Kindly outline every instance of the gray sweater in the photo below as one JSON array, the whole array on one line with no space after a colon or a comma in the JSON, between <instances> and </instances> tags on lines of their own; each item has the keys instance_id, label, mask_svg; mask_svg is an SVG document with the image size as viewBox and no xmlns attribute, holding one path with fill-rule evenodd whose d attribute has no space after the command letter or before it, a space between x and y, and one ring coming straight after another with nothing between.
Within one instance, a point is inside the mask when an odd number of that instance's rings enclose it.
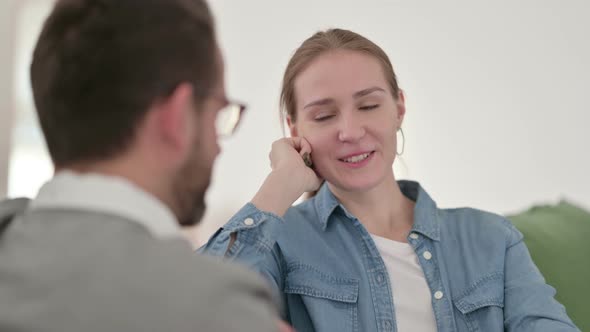
<instances>
[{"instance_id":1,"label":"gray sweater","mask_svg":"<svg viewBox=\"0 0 590 332\"><path fill-rule=\"evenodd\" d=\"M271 295L261 280L251 273L207 257L195 255L186 241L156 239L140 224L112 215L64 209L26 210L28 200L9 200L0 203L0 224L10 221L0 236L0 331L53 331L57 332L74 331L96 332L117 331L275 331L275 310L271 301Z\"/></svg>"}]
</instances>

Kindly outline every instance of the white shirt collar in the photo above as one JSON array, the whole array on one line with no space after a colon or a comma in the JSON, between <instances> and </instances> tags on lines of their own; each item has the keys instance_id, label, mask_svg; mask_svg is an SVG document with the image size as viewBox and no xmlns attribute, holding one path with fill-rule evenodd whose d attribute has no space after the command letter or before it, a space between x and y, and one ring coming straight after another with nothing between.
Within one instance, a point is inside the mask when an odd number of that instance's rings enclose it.
<instances>
[{"instance_id":1,"label":"white shirt collar","mask_svg":"<svg viewBox=\"0 0 590 332\"><path fill-rule=\"evenodd\" d=\"M176 237L181 235L180 227L171 210L158 199L122 177L107 176L95 173L89 174L80 174L69 171L60 171L53 178L42 186L37 196L31 203L30 209L47 208L73 208L106 213L111 213L136 222L146 227L155 237Z\"/></svg>"}]
</instances>

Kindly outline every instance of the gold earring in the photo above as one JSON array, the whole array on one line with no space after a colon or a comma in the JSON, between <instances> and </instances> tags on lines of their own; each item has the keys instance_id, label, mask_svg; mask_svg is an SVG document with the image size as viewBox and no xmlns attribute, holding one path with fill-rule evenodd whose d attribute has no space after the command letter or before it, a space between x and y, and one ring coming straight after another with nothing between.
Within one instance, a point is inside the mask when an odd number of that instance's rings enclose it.
<instances>
[{"instance_id":1,"label":"gold earring","mask_svg":"<svg viewBox=\"0 0 590 332\"><path fill-rule=\"evenodd\" d=\"M402 128L400 126L398 129L398 132L401 132L402 142L402 146L401 151L402 152L396 151L396 155L399 156L400 156L404 153L405 147L405 136ZM397 150L397 146L396 149Z\"/></svg>"}]
</instances>

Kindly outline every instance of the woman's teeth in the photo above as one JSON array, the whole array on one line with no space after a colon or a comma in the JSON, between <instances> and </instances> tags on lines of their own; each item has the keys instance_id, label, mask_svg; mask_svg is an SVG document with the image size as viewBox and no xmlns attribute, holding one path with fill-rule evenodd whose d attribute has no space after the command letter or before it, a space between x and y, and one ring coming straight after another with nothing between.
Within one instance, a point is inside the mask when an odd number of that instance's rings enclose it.
<instances>
[{"instance_id":1,"label":"woman's teeth","mask_svg":"<svg viewBox=\"0 0 590 332\"><path fill-rule=\"evenodd\" d=\"M356 163L368 158L371 153L366 153L360 155L354 156L347 158L341 160L348 163Z\"/></svg>"}]
</instances>

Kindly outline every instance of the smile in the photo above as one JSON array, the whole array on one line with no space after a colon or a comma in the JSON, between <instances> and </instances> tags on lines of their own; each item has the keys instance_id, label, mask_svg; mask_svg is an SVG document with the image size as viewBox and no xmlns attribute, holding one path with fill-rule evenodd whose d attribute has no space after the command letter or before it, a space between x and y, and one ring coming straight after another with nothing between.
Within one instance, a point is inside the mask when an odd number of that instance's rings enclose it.
<instances>
[{"instance_id":1,"label":"smile","mask_svg":"<svg viewBox=\"0 0 590 332\"><path fill-rule=\"evenodd\" d=\"M369 152L340 159L338 160L348 163L358 163L363 161L370 157L372 155L373 151Z\"/></svg>"}]
</instances>

